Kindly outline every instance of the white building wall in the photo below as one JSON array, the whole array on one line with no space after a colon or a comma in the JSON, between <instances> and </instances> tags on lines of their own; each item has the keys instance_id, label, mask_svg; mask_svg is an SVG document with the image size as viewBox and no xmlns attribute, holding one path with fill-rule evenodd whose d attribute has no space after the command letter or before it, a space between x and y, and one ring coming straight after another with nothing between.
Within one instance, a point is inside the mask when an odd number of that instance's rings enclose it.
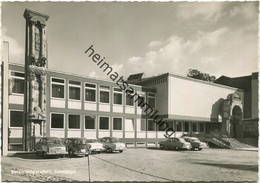
<instances>
[{"instance_id":1,"label":"white building wall","mask_svg":"<svg viewBox=\"0 0 260 183\"><path fill-rule=\"evenodd\" d=\"M214 109L213 105L221 98L226 99L227 95L235 92L238 89L228 87L224 87L213 84L209 84L199 81L192 80L183 78L180 78L176 76L168 76L169 84L169 109L168 114L173 115L180 115L184 116L204 118L211 119L211 117L217 118L214 113Z\"/></svg>"}]
</instances>

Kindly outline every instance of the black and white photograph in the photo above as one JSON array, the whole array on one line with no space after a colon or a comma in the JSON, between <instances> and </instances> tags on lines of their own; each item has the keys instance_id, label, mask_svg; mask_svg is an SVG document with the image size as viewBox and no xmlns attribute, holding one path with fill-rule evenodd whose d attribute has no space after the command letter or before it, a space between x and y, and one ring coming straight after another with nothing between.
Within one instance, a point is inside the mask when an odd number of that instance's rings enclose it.
<instances>
[{"instance_id":1,"label":"black and white photograph","mask_svg":"<svg viewBox=\"0 0 260 183\"><path fill-rule=\"evenodd\" d=\"M1 133L1 182L95 182L132 183L150 182L197 183L239 183L258 182L259 94L259 1L170 1L166 2L91 1L3 1L1 5L1 28L0 113Z\"/></svg>"}]
</instances>

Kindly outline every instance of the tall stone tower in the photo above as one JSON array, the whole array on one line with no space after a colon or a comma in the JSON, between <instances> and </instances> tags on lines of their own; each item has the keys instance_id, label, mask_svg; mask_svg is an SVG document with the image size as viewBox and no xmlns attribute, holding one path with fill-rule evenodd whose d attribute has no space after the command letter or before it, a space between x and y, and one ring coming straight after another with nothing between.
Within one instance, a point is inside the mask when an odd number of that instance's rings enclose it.
<instances>
[{"instance_id":1,"label":"tall stone tower","mask_svg":"<svg viewBox=\"0 0 260 183\"><path fill-rule=\"evenodd\" d=\"M34 149L35 139L41 136L45 136L46 110L46 90L47 68L47 50L46 27L46 21L50 18L46 15L33 11L26 9L24 13L24 17L26 21L25 59L25 79L24 116L25 120L24 121L23 142L25 151L31 151Z\"/></svg>"}]
</instances>

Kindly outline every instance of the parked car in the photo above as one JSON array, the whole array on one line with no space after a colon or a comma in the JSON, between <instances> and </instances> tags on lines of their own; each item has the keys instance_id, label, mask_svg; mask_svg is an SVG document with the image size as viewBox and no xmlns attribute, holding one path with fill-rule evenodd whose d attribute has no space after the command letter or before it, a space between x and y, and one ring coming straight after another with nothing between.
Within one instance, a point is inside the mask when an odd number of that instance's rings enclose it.
<instances>
[{"instance_id":1,"label":"parked car","mask_svg":"<svg viewBox=\"0 0 260 183\"><path fill-rule=\"evenodd\" d=\"M87 139L83 138L68 138L68 140L67 138L65 142L66 144L67 150L70 157L75 155L80 156L85 156L89 155L90 147L89 143L88 145L87 143Z\"/></svg>"},{"instance_id":2,"label":"parked car","mask_svg":"<svg viewBox=\"0 0 260 183\"><path fill-rule=\"evenodd\" d=\"M205 142L201 142L197 137L190 137L186 136L185 138L184 136L185 141L190 143L192 147L192 150L197 150L195 149L201 150L205 148L208 148L208 146Z\"/></svg>"},{"instance_id":3,"label":"parked car","mask_svg":"<svg viewBox=\"0 0 260 183\"><path fill-rule=\"evenodd\" d=\"M89 154L91 154L93 152L102 153L100 152L104 151L103 145L99 140L93 139L87 139L87 141L86 141L90 148L89 150Z\"/></svg>"},{"instance_id":4,"label":"parked car","mask_svg":"<svg viewBox=\"0 0 260 183\"><path fill-rule=\"evenodd\" d=\"M166 140L159 142L160 148L163 149L171 149L180 150L178 149L190 150L192 147L190 143L185 141L183 138L177 138L173 137L175 138L169 138Z\"/></svg>"},{"instance_id":5,"label":"parked car","mask_svg":"<svg viewBox=\"0 0 260 183\"><path fill-rule=\"evenodd\" d=\"M112 137L104 137L100 139L100 142L103 143L103 146L106 152L112 152L117 151L121 153L126 149L126 147L125 143L120 142L118 138Z\"/></svg>"},{"instance_id":6,"label":"parked car","mask_svg":"<svg viewBox=\"0 0 260 183\"><path fill-rule=\"evenodd\" d=\"M40 156L45 157L49 155L64 156L69 153L66 150L66 148L62 140L62 139L54 137L43 137L36 143L35 148L35 150L37 155L42 155Z\"/></svg>"}]
</instances>

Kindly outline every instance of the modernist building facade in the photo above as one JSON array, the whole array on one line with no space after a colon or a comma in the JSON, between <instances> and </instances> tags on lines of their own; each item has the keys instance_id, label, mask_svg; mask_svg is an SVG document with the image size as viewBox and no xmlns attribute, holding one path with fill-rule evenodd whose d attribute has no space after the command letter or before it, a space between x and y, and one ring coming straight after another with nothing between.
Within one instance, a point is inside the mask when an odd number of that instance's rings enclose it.
<instances>
[{"instance_id":1,"label":"modernist building facade","mask_svg":"<svg viewBox=\"0 0 260 183\"><path fill-rule=\"evenodd\" d=\"M154 146L164 138L165 132L161 127L157 126L140 104L136 102L136 98L131 98L121 91L115 83L111 81L77 75L73 73L65 73L61 71L54 71L48 68L47 48L46 23L49 17L43 14L29 10L25 10L24 15L26 22L26 32L25 65L21 65L9 63L7 51L4 51L1 63L1 110L2 148L6 154L6 150L33 150L33 144L38 138L43 136L65 138L78 137L90 139L96 139L109 136L119 138L130 147ZM166 73L154 77L142 78L140 74L129 76L128 81L137 93L152 108L158 110L158 115L176 131L173 135L177 137L187 134L192 135L200 135L219 134L229 137L241 138L258 136L258 78L255 74L242 78L219 78L216 84L186 77Z\"/></svg>"},{"instance_id":2,"label":"modernist building facade","mask_svg":"<svg viewBox=\"0 0 260 183\"><path fill-rule=\"evenodd\" d=\"M142 107L138 105L135 98L128 97L118 87L114 82L87 77L50 70L48 70L47 79L46 109L47 113L46 122L41 125L34 125L32 128L32 133L36 138L41 136L65 138L78 137L83 137L89 139L96 139L108 136L117 137L127 143L128 147L139 147L156 145L158 141L164 139L165 132L150 119L146 115ZM172 136L181 136L185 134L196 135L205 135L214 132L222 132L228 136L240 138L245 137L249 134L257 134L255 126L257 123L251 121L250 124L245 126L248 122L244 122L244 114L247 113L244 104L248 102L243 89L202 81L186 77L166 73L158 76L136 80L128 80L136 85L131 85L137 92L141 96L143 96L146 102L155 109L159 111L158 114L177 132ZM9 64L9 109L8 132L8 144L9 150L16 150L21 149L23 141L24 89L24 66L15 64ZM257 104L257 100L253 99L250 103L255 103L253 108L257 108ZM255 96L257 87L252 90ZM235 114L236 110L238 110L238 114ZM257 111L257 109L251 111Z\"/></svg>"}]
</instances>

